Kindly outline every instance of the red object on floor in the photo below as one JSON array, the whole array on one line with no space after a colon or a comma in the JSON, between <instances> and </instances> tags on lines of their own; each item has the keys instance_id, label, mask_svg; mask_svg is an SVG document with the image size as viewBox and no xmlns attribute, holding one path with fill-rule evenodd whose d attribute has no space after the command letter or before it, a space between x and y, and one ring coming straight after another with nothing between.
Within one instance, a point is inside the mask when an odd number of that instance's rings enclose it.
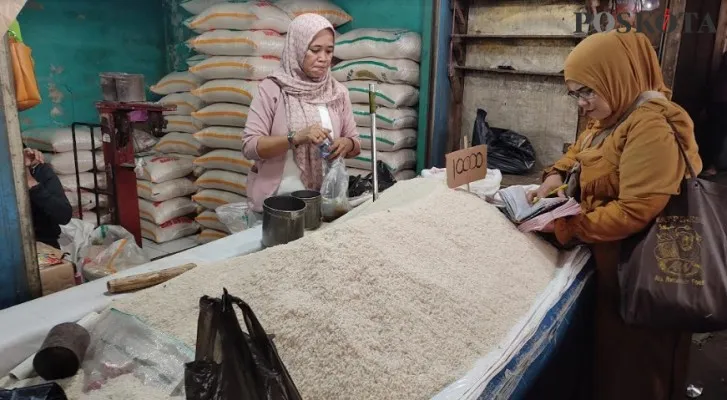
<instances>
[{"instance_id":1,"label":"red object on floor","mask_svg":"<svg viewBox=\"0 0 727 400\"><path fill-rule=\"evenodd\" d=\"M114 216L114 220L133 235L138 245L142 246L141 230L136 182L133 130L135 124L146 124L149 132L156 136L160 135L165 125L162 112L175 110L176 106L166 107L156 103L129 103L106 101L95 103L100 116L103 149L107 178L111 195L110 213Z\"/></svg>"}]
</instances>

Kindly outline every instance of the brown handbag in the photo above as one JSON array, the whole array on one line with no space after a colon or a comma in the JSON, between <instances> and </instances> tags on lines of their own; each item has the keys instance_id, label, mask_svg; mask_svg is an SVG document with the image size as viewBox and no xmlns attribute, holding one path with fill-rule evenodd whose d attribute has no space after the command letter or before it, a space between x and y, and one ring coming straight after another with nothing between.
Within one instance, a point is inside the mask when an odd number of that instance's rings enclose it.
<instances>
[{"instance_id":1,"label":"brown handbag","mask_svg":"<svg viewBox=\"0 0 727 400\"><path fill-rule=\"evenodd\" d=\"M727 224L727 210L724 206L724 200L727 196L727 186L699 178L690 162L682 145L675 135L681 155L685 161L690 175L682 183L680 193L672 197L663 211L646 230L623 241L618 272L620 291L620 313L626 323L644 327L697 333L727 330L727 236L725 228Z\"/></svg>"}]
</instances>

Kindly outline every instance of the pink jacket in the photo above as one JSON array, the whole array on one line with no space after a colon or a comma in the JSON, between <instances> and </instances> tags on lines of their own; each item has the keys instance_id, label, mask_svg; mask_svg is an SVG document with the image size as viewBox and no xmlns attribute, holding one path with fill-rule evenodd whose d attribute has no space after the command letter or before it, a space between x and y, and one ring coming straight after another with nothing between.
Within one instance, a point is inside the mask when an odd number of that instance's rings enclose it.
<instances>
[{"instance_id":1,"label":"pink jacket","mask_svg":"<svg viewBox=\"0 0 727 400\"><path fill-rule=\"evenodd\" d=\"M254 211L262 213L262 202L275 193L281 182L285 161L286 154L271 159L261 159L257 152L257 141L262 136L288 136L288 128L286 112L279 86L269 78L260 82L257 95L253 99L251 103L243 137L243 154L245 158L256 162L247 177L247 197L252 202ZM349 158L357 156L360 152L360 142L349 98L340 114L329 112L334 132L338 133L337 137L348 137L353 139L354 149L346 156Z\"/></svg>"}]
</instances>

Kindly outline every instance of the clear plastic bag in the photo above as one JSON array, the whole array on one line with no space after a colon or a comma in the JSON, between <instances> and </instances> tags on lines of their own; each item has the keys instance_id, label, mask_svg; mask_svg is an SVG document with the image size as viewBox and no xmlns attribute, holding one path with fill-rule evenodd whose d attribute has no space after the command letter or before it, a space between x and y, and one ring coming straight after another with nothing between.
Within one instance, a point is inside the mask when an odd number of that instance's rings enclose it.
<instances>
[{"instance_id":1,"label":"clear plastic bag","mask_svg":"<svg viewBox=\"0 0 727 400\"><path fill-rule=\"evenodd\" d=\"M215 209L218 218L233 234L261 224L262 222L251 209L250 205L246 202L239 202L237 203L231 203L220 206Z\"/></svg>"},{"instance_id":2,"label":"clear plastic bag","mask_svg":"<svg viewBox=\"0 0 727 400\"><path fill-rule=\"evenodd\" d=\"M98 279L125 269L146 263L150 261L145 252L135 242L133 235L121 226L111 225L103 225L93 231L79 250L80 264L84 277L88 280Z\"/></svg>"},{"instance_id":3,"label":"clear plastic bag","mask_svg":"<svg viewBox=\"0 0 727 400\"><path fill-rule=\"evenodd\" d=\"M104 386L113 384L114 380L125 375L131 375L142 384L175 397L184 398L184 365L194 359L194 351L175 338L167 336L145 324L137 318L114 309L112 309L102 315L91 331L91 342L82 366L84 373L83 393L104 389Z\"/></svg>"},{"instance_id":4,"label":"clear plastic bag","mask_svg":"<svg viewBox=\"0 0 727 400\"><path fill-rule=\"evenodd\" d=\"M321 186L322 208L322 215L324 220L331 221L336 219L346 214L352 207L348 199L348 193L349 179L343 159L339 158L329 164Z\"/></svg>"}]
</instances>

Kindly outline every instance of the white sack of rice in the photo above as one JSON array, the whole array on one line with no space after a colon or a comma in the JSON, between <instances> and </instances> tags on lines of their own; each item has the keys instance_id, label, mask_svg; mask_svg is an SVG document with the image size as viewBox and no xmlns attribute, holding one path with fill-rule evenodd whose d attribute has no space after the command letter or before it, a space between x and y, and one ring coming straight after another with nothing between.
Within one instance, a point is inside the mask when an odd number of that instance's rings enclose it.
<instances>
[{"instance_id":1,"label":"white sack of rice","mask_svg":"<svg viewBox=\"0 0 727 400\"><path fill-rule=\"evenodd\" d=\"M403 170L412 169L416 167L416 151L411 149L402 149L389 152L377 151L377 161L382 161L391 173L395 174ZM354 168L371 171L372 169L371 150L361 150L360 154L353 158L347 160L347 166Z\"/></svg>"},{"instance_id":2,"label":"white sack of rice","mask_svg":"<svg viewBox=\"0 0 727 400\"><path fill-rule=\"evenodd\" d=\"M203 80L224 79L235 79L262 80L272 73L280 66L280 58L272 57L223 56L214 56L205 59L189 67L189 71L196 76ZM196 89L199 85L188 90Z\"/></svg>"},{"instance_id":3,"label":"white sack of rice","mask_svg":"<svg viewBox=\"0 0 727 400\"><path fill-rule=\"evenodd\" d=\"M238 127L210 126L199 131L194 134L195 139L207 147L214 149L228 149L242 151L242 145L243 129Z\"/></svg>"},{"instance_id":4,"label":"white sack of rice","mask_svg":"<svg viewBox=\"0 0 727 400\"><path fill-rule=\"evenodd\" d=\"M271 56L280 57L284 46L284 36L279 33L272 31L235 31L222 29L206 32L187 41L188 46L200 53L211 55L234 56Z\"/></svg>"},{"instance_id":5,"label":"white sack of rice","mask_svg":"<svg viewBox=\"0 0 727 400\"><path fill-rule=\"evenodd\" d=\"M250 105L253 97L257 95L259 82L255 81L232 79L219 79L209 81L198 88L192 91L192 94L208 104L217 103L234 103L246 105Z\"/></svg>"},{"instance_id":6,"label":"white sack of rice","mask_svg":"<svg viewBox=\"0 0 727 400\"><path fill-rule=\"evenodd\" d=\"M361 28L352 30L337 37L335 42L334 57L345 60L366 57L391 58L403 58L410 59L414 61L420 61L421 49L421 35L415 32L403 29L388 29Z\"/></svg>"},{"instance_id":7,"label":"white sack of rice","mask_svg":"<svg viewBox=\"0 0 727 400\"><path fill-rule=\"evenodd\" d=\"M383 151L388 152L406 148L412 148L416 147L417 141L417 131L413 129L390 130L386 129L377 129L376 134L376 146L378 151ZM356 129L359 135L362 149L370 150L372 146L371 139L371 127L357 127Z\"/></svg>"},{"instance_id":8,"label":"white sack of rice","mask_svg":"<svg viewBox=\"0 0 727 400\"><path fill-rule=\"evenodd\" d=\"M353 80L342 83L349 90L349 98L353 104L369 104L369 84L374 83L376 92L375 101L378 106L393 108L403 107L411 107L417 104L419 100L419 90L414 86L402 84L395 84L379 83L374 81L362 80Z\"/></svg>"},{"instance_id":9,"label":"white sack of rice","mask_svg":"<svg viewBox=\"0 0 727 400\"><path fill-rule=\"evenodd\" d=\"M191 347L195 346L199 298L204 295L220 296L223 287L250 304L268 333L275 334L275 345L304 399L429 399L469 371L475 362L496 349L525 315L556 274L558 251L533 235L520 233L497 208L470 194L448 189L442 181L415 178L388 189L375 204L392 208L336 223L294 242L211 265L202 265L166 283L115 302L115 308L138 315L150 325L182 340ZM361 243L367 243L366 251L361 251ZM425 196L415 201L417 192Z\"/></svg>"},{"instance_id":10,"label":"white sack of rice","mask_svg":"<svg viewBox=\"0 0 727 400\"><path fill-rule=\"evenodd\" d=\"M342 61L331 68L331 72L333 77L340 82L356 80L371 80L394 84L405 84L418 87L420 68L418 63L414 61L406 59L383 59L370 57L352 60Z\"/></svg>"},{"instance_id":11,"label":"white sack of rice","mask_svg":"<svg viewBox=\"0 0 727 400\"><path fill-rule=\"evenodd\" d=\"M418 124L418 113L416 109L408 107L395 108L378 107L376 111L377 128L396 130L401 129L416 128ZM370 113L369 105L357 104L352 104L352 108L356 125L360 127L367 127L371 126Z\"/></svg>"}]
</instances>

